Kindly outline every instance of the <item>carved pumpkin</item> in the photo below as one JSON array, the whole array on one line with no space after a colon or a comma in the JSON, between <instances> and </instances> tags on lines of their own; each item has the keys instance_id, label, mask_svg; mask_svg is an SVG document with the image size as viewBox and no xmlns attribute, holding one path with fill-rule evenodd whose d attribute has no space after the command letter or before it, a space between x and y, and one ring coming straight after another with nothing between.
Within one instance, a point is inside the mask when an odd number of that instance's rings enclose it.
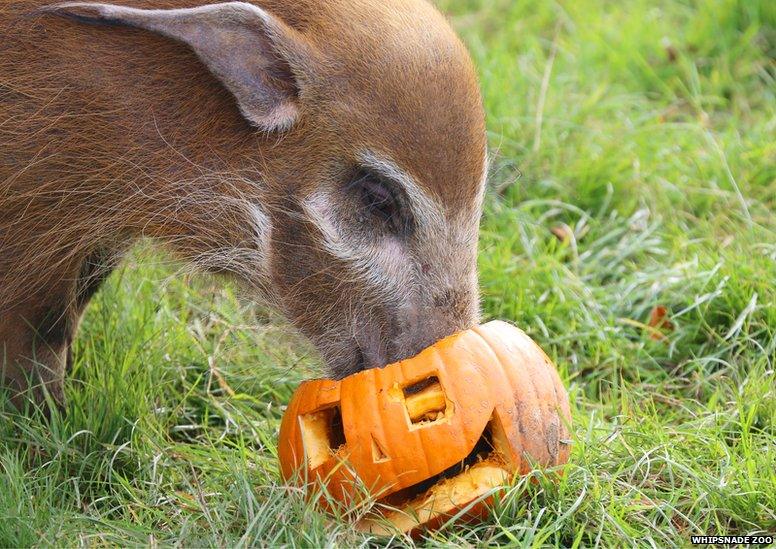
<instances>
[{"instance_id":1,"label":"carved pumpkin","mask_svg":"<svg viewBox=\"0 0 776 549\"><path fill-rule=\"evenodd\" d=\"M494 321L441 340L414 357L382 368L361 371L340 381L322 379L305 382L296 391L283 418L280 431L279 454L282 477L304 483L323 482L333 498L342 502L357 502L366 488L377 497L383 520L371 516L357 523L358 528L378 534L386 534L385 518L401 531L413 532L436 527L469 504L509 482L515 474L527 474L534 466L547 467L563 464L568 460L570 411L567 394L550 359L524 332L506 322ZM487 509L484 501L470 508L467 515L480 515Z\"/></svg>"}]
</instances>

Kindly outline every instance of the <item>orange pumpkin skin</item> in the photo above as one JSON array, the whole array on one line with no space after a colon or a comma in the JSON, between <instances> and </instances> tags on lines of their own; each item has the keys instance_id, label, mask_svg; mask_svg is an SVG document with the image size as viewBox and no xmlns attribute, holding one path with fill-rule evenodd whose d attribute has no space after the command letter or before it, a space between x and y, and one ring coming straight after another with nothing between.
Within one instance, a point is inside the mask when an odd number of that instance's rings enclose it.
<instances>
[{"instance_id":1,"label":"orange pumpkin skin","mask_svg":"<svg viewBox=\"0 0 776 549\"><path fill-rule=\"evenodd\" d=\"M551 360L524 332L506 322L494 321L440 340L416 356L381 368L361 371L340 381L321 379L304 382L295 393L282 420L279 441L279 459L283 478L303 483L324 482L330 494L338 501L355 503L363 492L357 486L361 484L383 501L447 471L469 458L468 465L483 478L479 483L468 480L441 480L445 501L443 512L418 513L416 522L390 519L403 531L417 531L419 527L434 527L488 490L488 483L505 484L513 474L527 474L534 466L551 467L566 463L569 453L570 408L567 394ZM486 432L492 451L483 457L499 467L489 469L477 466L471 455ZM342 428L324 424L336 419L339 413ZM484 505L477 505L468 514L481 515ZM427 408L431 411L419 418L412 419ZM454 499L444 489L455 491ZM465 493L471 485L472 498Z\"/></svg>"}]
</instances>

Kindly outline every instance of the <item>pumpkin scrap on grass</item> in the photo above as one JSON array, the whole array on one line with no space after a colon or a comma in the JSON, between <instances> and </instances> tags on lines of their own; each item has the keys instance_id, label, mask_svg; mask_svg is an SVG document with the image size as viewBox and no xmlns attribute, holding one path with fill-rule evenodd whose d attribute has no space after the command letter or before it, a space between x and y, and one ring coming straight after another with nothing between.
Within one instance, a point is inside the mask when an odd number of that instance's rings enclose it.
<instances>
[{"instance_id":1,"label":"pumpkin scrap on grass","mask_svg":"<svg viewBox=\"0 0 776 549\"><path fill-rule=\"evenodd\" d=\"M509 482L515 474L526 475L534 466L550 467L564 464L568 460L570 413L568 397L555 368L544 352L524 332L506 322L494 321L441 340L414 357L381 368L362 371L339 381L323 379L304 382L295 393L282 420L279 443L280 470L284 479L305 484L311 492L317 483L323 483L334 501L353 504L366 497L364 487L378 499L373 512L356 524L358 529L376 534L388 534L396 530L414 534L440 526L462 510L468 519L486 514L489 495Z\"/></svg>"}]
</instances>

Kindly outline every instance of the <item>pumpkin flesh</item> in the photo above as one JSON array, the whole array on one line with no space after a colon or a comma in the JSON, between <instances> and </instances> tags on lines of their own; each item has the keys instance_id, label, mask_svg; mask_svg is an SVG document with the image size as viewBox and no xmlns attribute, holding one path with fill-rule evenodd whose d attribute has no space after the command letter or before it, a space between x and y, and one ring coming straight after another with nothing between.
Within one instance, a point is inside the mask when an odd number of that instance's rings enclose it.
<instances>
[{"instance_id":1,"label":"pumpkin flesh","mask_svg":"<svg viewBox=\"0 0 776 549\"><path fill-rule=\"evenodd\" d=\"M479 462L458 475L451 478L441 480L426 491L413 499L397 506L387 506L383 508L378 504L377 512L357 522L355 527L360 531L378 535L391 535L397 530L401 532L416 532L421 524L424 529L432 529L438 526L471 504L475 504L464 513L470 518L481 515L488 502L487 494L497 491L509 482L511 475L505 466L495 461L487 460Z\"/></svg>"}]
</instances>

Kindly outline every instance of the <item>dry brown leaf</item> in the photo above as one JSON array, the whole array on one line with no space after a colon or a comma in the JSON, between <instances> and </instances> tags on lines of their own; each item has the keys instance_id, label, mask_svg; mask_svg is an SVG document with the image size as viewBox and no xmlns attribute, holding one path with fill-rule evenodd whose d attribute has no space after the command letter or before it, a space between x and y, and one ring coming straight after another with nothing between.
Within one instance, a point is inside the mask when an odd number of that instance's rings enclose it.
<instances>
[{"instance_id":1,"label":"dry brown leaf","mask_svg":"<svg viewBox=\"0 0 776 549\"><path fill-rule=\"evenodd\" d=\"M650 337L655 340L663 340L667 338L662 332L669 332L673 331L674 327L673 323L668 319L668 311L666 307L661 305L656 305L651 311L648 326L654 329L654 330L650 332Z\"/></svg>"},{"instance_id":2,"label":"dry brown leaf","mask_svg":"<svg viewBox=\"0 0 776 549\"><path fill-rule=\"evenodd\" d=\"M562 223L552 227L550 230L557 239L565 244L569 243L572 239L574 235L573 231L566 223Z\"/></svg>"}]
</instances>

